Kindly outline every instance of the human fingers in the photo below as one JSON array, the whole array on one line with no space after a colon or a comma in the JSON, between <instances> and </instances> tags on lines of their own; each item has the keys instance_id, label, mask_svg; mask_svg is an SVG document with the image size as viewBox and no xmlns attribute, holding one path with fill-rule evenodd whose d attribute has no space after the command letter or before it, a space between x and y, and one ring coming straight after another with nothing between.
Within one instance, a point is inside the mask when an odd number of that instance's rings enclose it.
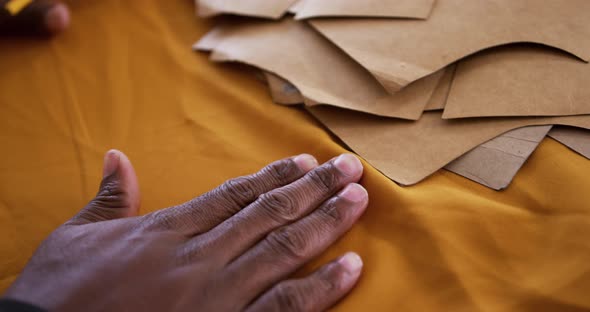
<instances>
[{"instance_id":1,"label":"human fingers","mask_svg":"<svg viewBox=\"0 0 590 312\"><path fill-rule=\"evenodd\" d=\"M241 284L246 291L241 294L235 294L238 298L243 295L245 300L250 296L255 296L269 287L279 282L325 250L339 238L346 233L364 212L368 204L368 194L362 186L352 183L336 196L326 201L323 205L308 216L296 222L273 231L257 244L226 267L225 275L229 284Z\"/></svg>"},{"instance_id":2,"label":"human fingers","mask_svg":"<svg viewBox=\"0 0 590 312\"><path fill-rule=\"evenodd\" d=\"M306 278L285 281L278 284L261 296L248 307L244 310L247 312L266 311L323 311L331 307L350 292L360 277L363 265L361 258L355 253L348 253L339 259L324 266Z\"/></svg>"},{"instance_id":3,"label":"human fingers","mask_svg":"<svg viewBox=\"0 0 590 312\"><path fill-rule=\"evenodd\" d=\"M103 169L103 179L100 185L97 195L74 217L66 224L73 225L79 225L128 217L137 216L140 206L140 196L137 178L135 171L128 157L123 153L117 150L111 150L105 154Z\"/></svg>"},{"instance_id":4,"label":"human fingers","mask_svg":"<svg viewBox=\"0 0 590 312\"><path fill-rule=\"evenodd\" d=\"M227 263L239 256L273 230L281 226L295 221L311 212L349 183L356 182L362 177L363 168L358 158L351 154L344 154L311 171L302 178L288 185L273 190L261 196L254 202L239 213L225 221L210 231L189 241L188 252L203 252L204 248L218 254L221 258L220 260Z\"/></svg>"},{"instance_id":5,"label":"human fingers","mask_svg":"<svg viewBox=\"0 0 590 312\"><path fill-rule=\"evenodd\" d=\"M70 14L66 5L60 2L51 0L0 0L0 34L13 36L22 35L49 35L58 33L67 28L70 22Z\"/></svg>"},{"instance_id":6,"label":"human fingers","mask_svg":"<svg viewBox=\"0 0 590 312\"><path fill-rule=\"evenodd\" d=\"M146 216L152 226L157 228L177 231L187 236L193 236L207 231L240 211L254 201L261 195L295 181L317 166L317 161L313 156L306 154L277 161L267 166L257 173L249 176L241 177L227 181L217 188L184 204L157 212Z\"/></svg>"}]
</instances>

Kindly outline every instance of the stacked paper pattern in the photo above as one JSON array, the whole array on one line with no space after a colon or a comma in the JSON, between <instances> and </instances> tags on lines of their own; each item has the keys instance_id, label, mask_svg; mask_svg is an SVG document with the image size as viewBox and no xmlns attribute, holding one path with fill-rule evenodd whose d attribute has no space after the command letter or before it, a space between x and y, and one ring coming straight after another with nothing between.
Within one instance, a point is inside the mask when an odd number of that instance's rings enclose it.
<instances>
[{"instance_id":1,"label":"stacked paper pattern","mask_svg":"<svg viewBox=\"0 0 590 312\"><path fill-rule=\"evenodd\" d=\"M197 13L204 17L216 16L217 25L193 47L197 50L207 51L214 62L239 62L258 68L263 72L274 101L282 105L302 105L349 147L388 177L402 185L416 184L443 168L497 190L506 188L529 157L546 137L555 139L586 158L590 157L590 16L590 0L364 0L197 0Z\"/></svg>"}]
</instances>

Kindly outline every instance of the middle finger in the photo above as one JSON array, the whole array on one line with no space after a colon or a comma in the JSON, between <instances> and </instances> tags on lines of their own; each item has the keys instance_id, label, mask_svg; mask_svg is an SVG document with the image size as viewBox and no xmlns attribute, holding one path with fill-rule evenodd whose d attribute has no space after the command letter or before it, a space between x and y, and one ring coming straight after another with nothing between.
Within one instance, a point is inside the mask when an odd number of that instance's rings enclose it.
<instances>
[{"instance_id":1,"label":"middle finger","mask_svg":"<svg viewBox=\"0 0 590 312\"><path fill-rule=\"evenodd\" d=\"M226 267L222 280L229 285L240 285L240 288L231 288L228 295L237 298L237 303L249 302L253 298L257 297L260 293L279 282L324 251L351 228L366 209L368 202L368 194L362 186L353 183L346 187L343 191L333 198L327 201L319 208L308 216L292 224L283 227L269 234L266 238ZM322 298L327 301L319 300L318 305L328 305L332 303L329 298ZM310 304L314 298L308 298Z\"/></svg>"},{"instance_id":2,"label":"middle finger","mask_svg":"<svg viewBox=\"0 0 590 312\"><path fill-rule=\"evenodd\" d=\"M350 183L357 182L362 176L363 168L358 158L350 154L344 154L309 172L302 178L288 185L274 190L262 195L259 199L235 215L208 232L189 241L189 250L202 252L204 247L213 253L218 253L221 265L228 263L233 259L239 256L264 237L270 232L277 228L295 221L303 217L315 209L326 200ZM208 251L202 253L211 255Z\"/></svg>"}]
</instances>

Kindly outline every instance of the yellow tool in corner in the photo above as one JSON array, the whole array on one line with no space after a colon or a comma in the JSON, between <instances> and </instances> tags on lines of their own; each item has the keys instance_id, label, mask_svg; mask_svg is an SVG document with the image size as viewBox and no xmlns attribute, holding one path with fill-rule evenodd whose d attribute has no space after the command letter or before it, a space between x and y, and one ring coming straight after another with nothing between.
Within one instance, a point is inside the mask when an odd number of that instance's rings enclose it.
<instances>
[{"instance_id":1,"label":"yellow tool in corner","mask_svg":"<svg viewBox=\"0 0 590 312\"><path fill-rule=\"evenodd\" d=\"M34 1L32 0L9 0L5 5L5 7L10 14L12 15L16 15L20 12L31 3Z\"/></svg>"}]
</instances>

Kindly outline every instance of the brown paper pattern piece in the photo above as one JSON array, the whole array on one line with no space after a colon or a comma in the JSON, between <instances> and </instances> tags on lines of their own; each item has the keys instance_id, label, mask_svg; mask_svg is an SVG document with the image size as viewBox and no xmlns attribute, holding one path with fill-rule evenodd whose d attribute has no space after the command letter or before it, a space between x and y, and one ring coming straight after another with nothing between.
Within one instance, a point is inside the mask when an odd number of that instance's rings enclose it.
<instances>
[{"instance_id":1,"label":"brown paper pattern piece","mask_svg":"<svg viewBox=\"0 0 590 312\"><path fill-rule=\"evenodd\" d=\"M444 112L443 118L489 117L503 116L561 116L590 114L590 64L582 62L557 50L529 45L515 45L488 50L460 61L454 79Z\"/></svg>"},{"instance_id":2,"label":"brown paper pattern piece","mask_svg":"<svg viewBox=\"0 0 590 312\"><path fill-rule=\"evenodd\" d=\"M272 99L276 103L286 105L291 105L304 103L304 99L302 95L296 87L287 81L271 73L265 72L265 76L267 80Z\"/></svg>"},{"instance_id":3,"label":"brown paper pattern piece","mask_svg":"<svg viewBox=\"0 0 590 312\"><path fill-rule=\"evenodd\" d=\"M395 94L390 94L361 66L304 23L286 18L278 22L270 21L253 21L226 31L227 35L215 48L211 56L214 61L236 61L255 66L284 78L296 86L307 100L307 104L319 103L382 116L414 120L419 119L422 113L444 72L443 70L417 81Z\"/></svg>"},{"instance_id":4,"label":"brown paper pattern piece","mask_svg":"<svg viewBox=\"0 0 590 312\"><path fill-rule=\"evenodd\" d=\"M445 108L448 96L453 82L456 69L456 64L452 64L447 67L444 74L438 84L436 88L428 102L425 108L425 111L430 111L441 110Z\"/></svg>"},{"instance_id":5,"label":"brown paper pattern piece","mask_svg":"<svg viewBox=\"0 0 590 312\"><path fill-rule=\"evenodd\" d=\"M333 0L305 0L297 11L296 19L303 19L319 17L349 17L353 16L360 17L389 17L426 19L429 15L434 4L434 0Z\"/></svg>"},{"instance_id":6,"label":"brown paper pattern piece","mask_svg":"<svg viewBox=\"0 0 590 312\"><path fill-rule=\"evenodd\" d=\"M568 127L555 127L549 134L550 137L556 140L566 146L572 150L589 159L590 159L590 131L583 129L574 128Z\"/></svg>"},{"instance_id":7,"label":"brown paper pattern piece","mask_svg":"<svg viewBox=\"0 0 590 312\"><path fill-rule=\"evenodd\" d=\"M292 14L297 14L302 9L305 4L305 0L300 0L294 4L289 8L288 12Z\"/></svg>"},{"instance_id":8,"label":"brown paper pattern piece","mask_svg":"<svg viewBox=\"0 0 590 312\"><path fill-rule=\"evenodd\" d=\"M198 14L202 17L209 17L221 14L231 14L242 15L266 18L277 19L284 15L287 11L297 0L198 0Z\"/></svg>"},{"instance_id":9,"label":"brown paper pattern piece","mask_svg":"<svg viewBox=\"0 0 590 312\"><path fill-rule=\"evenodd\" d=\"M552 126L533 126L514 130L506 133L479 146L468 152L445 167L449 171L465 177L492 189L499 190L505 189L512 181L519 170L550 130ZM287 105L301 103L305 100L295 87L287 81L271 73L265 73L273 99L277 103ZM451 80L448 75L454 71L450 69L445 73L445 77L441 80L434 94L442 94L438 96L432 95L438 98L435 102L445 104L446 96L443 91L448 92ZM574 128L571 130L583 131Z\"/></svg>"},{"instance_id":10,"label":"brown paper pattern piece","mask_svg":"<svg viewBox=\"0 0 590 312\"><path fill-rule=\"evenodd\" d=\"M397 91L411 83L471 54L491 47L518 42L531 42L547 45L564 50L586 61L590 60L590 0L546 0L540 4L538 0L494 0L482 1L442 0L436 2L431 16L426 20L390 19L318 19L309 21L316 29L346 52L367 69L391 92Z\"/></svg>"},{"instance_id":11,"label":"brown paper pattern piece","mask_svg":"<svg viewBox=\"0 0 590 312\"><path fill-rule=\"evenodd\" d=\"M223 23L216 26L192 46L193 50L198 51L210 52L216 48L224 39L230 35L232 29L236 29L237 25L233 25L233 27L226 23Z\"/></svg>"},{"instance_id":12,"label":"brown paper pattern piece","mask_svg":"<svg viewBox=\"0 0 590 312\"><path fill-rule=\"evenodd\" d=\"M446 170L453 172L490 188L497 190L503 190L510 184L520 169L545 137L553 126L532 126L510 131L477 147L445 166Z\"/></svg>"},{"instance_id":13,"label":"brown paper pattern piece","mask_svg":"<svg viewBox=\"0 0 590 312\"><path fill-rule=\"evenodd\" d=\"M441 112L426 112L420 120L414 122L384 118L339 109L326 106L308 108L308 110L356 152L388 177L403 185L412 185L421 181L475 147L504 133L527 126L560 124L590 129L590 116L551 117L537 118L487 118L451 120L441 119Z\"/></svg>"}]
</instances>

